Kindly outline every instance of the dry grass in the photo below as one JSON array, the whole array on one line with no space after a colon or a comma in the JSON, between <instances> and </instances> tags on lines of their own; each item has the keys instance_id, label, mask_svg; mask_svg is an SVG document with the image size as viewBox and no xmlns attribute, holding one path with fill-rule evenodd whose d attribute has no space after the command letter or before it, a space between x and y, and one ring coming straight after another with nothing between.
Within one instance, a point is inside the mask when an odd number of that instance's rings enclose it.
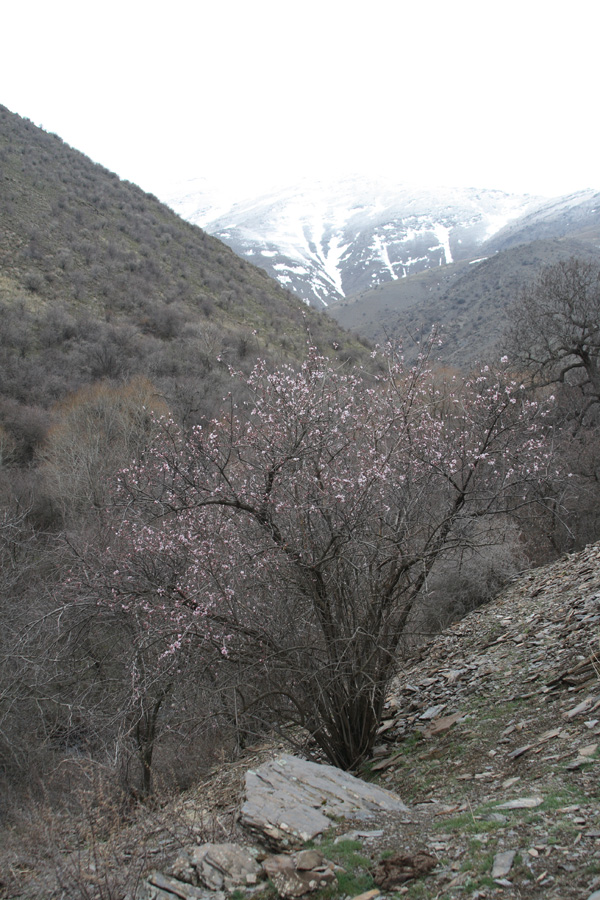
<instances>
[{"instance_id":1,"label":"dry grass","mask_svg":"<svg viewBox=\"0 0 600 900\"><path fill-rule=\"evenodd\" d=\"M144 874L151 869L164 867L183 846L230 839L234 826L234 816L228 809L210 809L199 802L201 795L175 794L159 786L151 804L138 804L119 788L115 772L88 761L80 761L67 772L64 766L59 768L45 786L13 810L0 836L0 898L7 900L49 900L53 898L72 898L76 900L117 900L133 896ZM61 781L66 789L61 800Z\"/></svg>"}]
</instances>

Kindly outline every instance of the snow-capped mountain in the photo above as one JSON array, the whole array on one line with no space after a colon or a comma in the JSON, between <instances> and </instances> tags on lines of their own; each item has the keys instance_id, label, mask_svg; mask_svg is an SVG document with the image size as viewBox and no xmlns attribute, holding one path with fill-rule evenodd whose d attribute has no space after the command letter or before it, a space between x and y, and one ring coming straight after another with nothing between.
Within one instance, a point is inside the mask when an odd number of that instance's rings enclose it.
<instances>
[{"instance_id":1,"label":"snow-capped mountain","mask_svg":"<svg viewBox=\"0 0 600 900\"><path fill-rule=\"evenodd\" d=\"M177 190L167 201L176 212L222 240L240 255L246 257L310 303L327 306L331 302L426 269L477 255L478 247L512 221L540 204L539 198L508 194L502 191L470 189L420 189L362 177L345 177L335 182L303 181L291 187L234 203L229 198L209 192L207 182L195 181Z\"/></svg>"},{"instance_id":2,"label":"snow-capped mountain","mask_svg":"<svg viewBox=\"0 0 600 900\"><path fill-rule=\"evenodd\" d=\"M559 239L577 234L593 240L600 227L600 191L589 189L543 201L532 210L510 223L493 237L486 246L487 252L497 252L533 241Z\"/></svg>"}]
</instances>

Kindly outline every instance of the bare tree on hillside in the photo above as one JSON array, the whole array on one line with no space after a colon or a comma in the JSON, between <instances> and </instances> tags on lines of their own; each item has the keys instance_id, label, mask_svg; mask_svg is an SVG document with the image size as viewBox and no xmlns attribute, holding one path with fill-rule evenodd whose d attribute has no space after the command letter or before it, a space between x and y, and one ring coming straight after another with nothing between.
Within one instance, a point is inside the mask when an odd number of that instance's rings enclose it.
<instances>
[{"instance_id":1,"label":"bare tree on hillside","mask_svg":"<svg viewBox=\"0 0 600 900\"><path fill-rule=\"evenodd\" d=\"M545 529L537 530L540 536L544 531L551 556L583 546L600 535L599 503L600 468L598 463L600 440L600 266L574 257L543 269L535 282L524 289L510 310L511 325L504 339L504 345L514 369L530 373L532 389L548 393L551 389L556 396L552 417L553 439L562 472L570 477L552 478L539 486L548 512Z\"/></svg>"},{"instance_id":2,"label":"bare tree on hillside","mask_svg":"<svg viewBox=\"0 0 600 900\"><path fill-rule=\"evenodd\" d=\"M523 366L530 372L537 386L558 384L576 387L583 397L582 416L594 405L600 403L600 266L574 257L544 269L536 281L523 290L510 311L511 325L506 340L507 345L516 356L514 362Z\"/></svg>"}]
</instances>

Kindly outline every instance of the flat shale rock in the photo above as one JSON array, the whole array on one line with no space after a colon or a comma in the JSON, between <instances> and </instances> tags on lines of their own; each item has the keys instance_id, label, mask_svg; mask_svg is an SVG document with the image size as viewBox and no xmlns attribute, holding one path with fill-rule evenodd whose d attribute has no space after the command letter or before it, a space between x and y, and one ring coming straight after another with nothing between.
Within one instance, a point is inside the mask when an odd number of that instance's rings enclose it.
<instances>
[{"instance_id":1,"label":"flat shale rock","mask_svg":"<svg viewBox=\"0 0 600 900\"><path fill-rule=\"evenodd\" d=\"M151 872L136 894L136 900L225 900L227 894L220 892L208 891L180 881L175 878L164 875L158 872Z\"/></svg>"},{"instance_id":2,"label":"flat shale rock","mask_svg":"<svg viewBox=\"0 0 600 900\"><path fill-rule=\"evenodd\" d=\"M283 755L246 774L246 800L241 811L240 821L242 825L268 842L280 846L295 846L311 839L331 827L333 818L345 818L366 816L377 811L394 812L406 812L407 808L394 793L365 782L332 766L313 763L287 755Z\"/></svg>"},{"instance_id":3,"label":"flat shale rock","mask_svg":"<svg viewBox=\"0 0 600 900\"><path fill-rule=\"evenodd\" d=\"M516 851L503 851L496 854L494 858L491 876L494 880L507 877L512 867L516 855Z\"/></svg>"}]
</instances>

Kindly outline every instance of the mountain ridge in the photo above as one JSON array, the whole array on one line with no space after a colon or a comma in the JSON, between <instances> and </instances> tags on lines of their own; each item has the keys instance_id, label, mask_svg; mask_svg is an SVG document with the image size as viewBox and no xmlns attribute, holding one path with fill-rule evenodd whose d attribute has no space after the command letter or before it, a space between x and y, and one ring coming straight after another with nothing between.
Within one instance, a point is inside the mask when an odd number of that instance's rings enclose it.
<instances>
[{"instance_id":1,"label":"mountain ridge","mask_svg":"<svg viewBox=\"0 0 600 900\"><path fill-rule=\"evenodd\" d=\"M575 256L600 266L600 244L564 237L532 241L512 246L482 258L457 262L447 266L429 269L401 281L390 282L332 305L328 312L345 327L376 343L391 339L400 340L410 357L413 338L418 339L435 327L439 330L442 343L440 358L443 362L460 367L468 366L494 352L507 326L510 306L521 290L533 281L545 267Z\"/></svg>"},{"instance_id":2,"label":"mountain ridge","mask_svg":"<svg viewBox=\"0 0 600 900\"><path fill-rule=\"evenodd\" d=\"M348 177L332 182L303 181L263 195L243 199L228 206L226 200L191 190L168 200L183 216L199 221L245 258L251 259L302 297L307 304L323 307L341 324L373 342L398 337L405 343L436 322L445 330L444 359L461 365L492 348L506 324L506 307L541 268L573 254L596 260L600 241L600 193L591 188L551 199L478 189L427 189L391 184L388 180Z\"/></svg>"},{"instance_id":3,"label":"mountain ridge","mask_svg":"<svg viewBox=\"0 0 600 900\"><path fill-rule=\"evenodd\" d=\"M167 201L184 217L201 225L227 243L240 255L254 260L282 283L294 289L305 301L324 306L391 280L397 280L435 265L442 265L473 256L478 247L516 218L538 206L542 198L485 189L419 188L393 183L385 179L352 176L329 182L304 179L295 185L235 203L224 213L224 204L209 194L189 192L173 196Z\"/></svg>"}]
</instances>

